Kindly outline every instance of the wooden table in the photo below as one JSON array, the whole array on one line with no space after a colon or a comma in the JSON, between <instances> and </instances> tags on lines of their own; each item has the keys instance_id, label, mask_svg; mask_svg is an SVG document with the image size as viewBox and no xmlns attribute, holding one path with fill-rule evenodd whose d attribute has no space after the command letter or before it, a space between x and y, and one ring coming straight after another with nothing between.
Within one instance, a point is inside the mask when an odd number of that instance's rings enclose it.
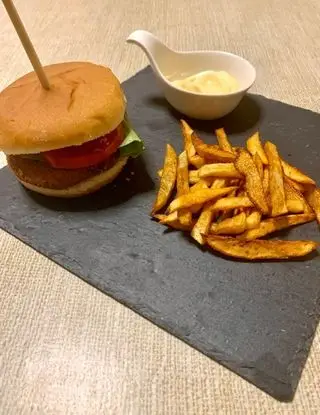
<instances>
[{"instance_id":1,"label":"wooden table","mask_svg":"<svg viewBox=\"0 0 320 415\"><path fill-rule=\"evenodd\" d=\"M317 334L293 404L281 404L238 377L83 282L5 233L0 232L0 413L5 415L30 414L140 414L317 414L320 408L320 329ZM16 4L44 64L68 60L90 60L111 66L122 81L146 65L146 60L139 48L125 44L126 36L135 29L143 28L153 32L174 48L188 49L209 48L223 49L243 55L257 66L258 76L254 92L320 112L320 47L320 0L263 0L175 0L120 0L116 2L108 0L16 0ZM4 9L0 5L0 88L31 69ZM6 162L1 154L1 165Z\"/></svg>"}]
</instances>

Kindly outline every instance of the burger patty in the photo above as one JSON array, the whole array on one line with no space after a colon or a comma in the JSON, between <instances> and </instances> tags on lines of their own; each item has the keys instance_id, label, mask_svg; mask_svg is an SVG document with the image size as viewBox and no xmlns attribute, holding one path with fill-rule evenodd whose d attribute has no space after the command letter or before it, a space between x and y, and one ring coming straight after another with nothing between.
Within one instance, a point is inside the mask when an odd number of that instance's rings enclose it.
<instances>
[{"instance_id":1,"label":"burger patty","mask_svg":"<svg viewBox=\"0 0 320 415\"><path fill-rule=\"evenodd\" d=\"M8 155L7 158L8 164L18 178L22 181L40 187L60 190L68 188L110 169L116 162L119 157L119 153L115 153L114 155L98 165L85 168L73 169L56 169L50 166L50 164L43 159L34 159L18 155Z\"/></svg>"}]
</instances>

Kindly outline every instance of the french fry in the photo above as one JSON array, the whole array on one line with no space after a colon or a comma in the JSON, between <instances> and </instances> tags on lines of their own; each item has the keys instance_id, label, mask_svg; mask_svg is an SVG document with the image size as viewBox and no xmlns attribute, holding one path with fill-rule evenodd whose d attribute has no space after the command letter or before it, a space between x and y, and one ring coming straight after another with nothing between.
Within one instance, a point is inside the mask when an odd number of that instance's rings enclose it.
<instances>
[{"instance_id":1,"label":"french fry","mask_svg":"<svg viewBox=\"0 0 320 415\"><path fill-rule=\"evenodd\" d=\"M286 204L286 200L285 196L283 174L281 162L276 146L269 141L265 143L265 152L267 156L269 164L269 191L271 203L271 216L273 217L281 215L287 213L288 211Z\"/></svg>"},{"instance_id":2,"label":"french fry","mask_svg":"<svg viewBox=\"0 0 320 415\"><path fill-rule=\"evenodd\" d=\"M205 235L208 233L211 221L212 221L213 214L214 213L207 209L204 209L201 213L191 232L191 236L202 246L205 242L203 235Z\"/></svg>"},{"instance_id":3,"label":"french fry","mask_svg":"<svg viewBox=\"0 0 320 415\"><path fill-rule=\"evenodd\" d=\"M165 224L169 224L179 220L178 217L178 211L175 211L169 215L161 214L155 214L153 217L158 220L160 221L158 222Z\"/></svg>"},{"instance_id":4,"label":"french fry","mask_svg":"<svg viewBox=\"0 0 320 415\"><path fill-rule=\"evenodd\" d=\"M263 186L264 192L266 196L269 194L269 169L267 166L264 170L263 181Z\"/></svg>"},{"instance_id":5,"label":"french fry","mask_svg":"<svg viewBox=\"0 0 320 415\"><path fill-rule=\"evenodd\" d=\"M286 179L286 177L285 176L284 183L284 187L286 199L286 203L288 210L288 212L293 213L295 213L310 212L310 208L307 203L302 194L293 187L291 185Z\"/></svg>"},{"instance_id":6,"label":"french fry","mask_svg":"<svg viewBox=\"0 0 320 415\"><path fill-rule=\"evenodd\" d=\"M196 155L190 157L189 159L189 163L193 166L198 169L205 164L205 159L199 155L196 154Z\"/></svg>"},{"instance_id":7,"label":"french fry","mask_svg":"<svg viewBox=\"0 0 320 415\"><path fill-rule=\"evenodd\" d=\"M317 220L320 226L320 188L312 187L311 187L307 190L306 195L306 197L307 201L313 210L316 216Z\"/></svg>"},{"instance_id":8,"label":"french fry","mask_svg":"<svg viewBox=\"0 0 320 415\"><path fill-rule=\"evenodd\" d=\"M231 153L234 153L234 149L233 149L223 128L218 128L220 129L216 129L215 132L219 145L220 149Z\"/></svg>"},{"instance_id":9,"label":"french fry","mask_svg":"<svg viewBox=\"0 0 320 415\"><path fill-rule=\"evenodd\" d=\"M212 183L211 186L211 188L222 188L227 186L228 185L237 187L238 185L239 184L235 183L230 184L228 180L224 178L215 178Z\"/></svg>"},{"instance_id":10,"label":"french fry","mask_svg":"<svg viewBox=\"0 0 320 415\"><path fill-rule=\"evenodd\" d=\"M177 155L173 147L169 144L167 144L162 176L160 180L160 185L155 203L153 204L152 214L154 214L161 209L166 205L171 195L174 188L176 182L177 170Z\"/></svg>"},{"instance_id":11,"label":"french fry","mask_svg":"<svg viewBox=\"0 0 320 415\"><path fill-rule=\"evenodd\" d=\"M184 140L184 148L187 154L188 158L189 161L196 153L195 149L192 143L191 135L193 131L191 127L188 125L186 121L182 120L180 120L180 124L182 133Z\"/></svg>"},{"instance_id":12,"label":"french fry","mask_svg":"<svg viewBox=\"0 0 320 415\"><path fill-rule=\"evenodd\" d=\"M231 162L235 160L235 155L231 152L229 152L222 150L218 147L214 145L205 144L197 135L194 131L192 134L192 142L194 146L197 153L204 159L213 162L221 162L219 163L227 162Z\"/></svg>"},{"instance_id":13,"label":"french fry","mask_svg":"<svg viewBox=\"0 0 320 415\"><path fill-rule=\"evenodd\" d=\"M192 141L192 137L193 129L189 126L185 120L181 120L180 122L182 133L184 140L184 148L187 154L187 157L190 164L198 169L199 168L203 165L205 164L205 160L200 156L196 154L196 151L193 145Z\"/></svg>"},{"instance_id":14,"label":"french fry","mask_svg":"<svg viewBox=\"0 0 320 415\"><path fill-rule=\"evenodd\" d=\"M290 179L295 181L299 183L310 185L316 185L315 181L306 175L297 168L291 165L282 159L281 162L284 174Z\"/></svg>"},{"instance_id":15,"label":"french fry","mask_svg":"<svg viewBox=\"0 0 320 415\"><path fill-rule=\"evenodd\" d=\"M207 235L209 231L210 225L214 214L211 210L210 205L205 205L199 217L192 230L191 235L199 244L203 245L205 242L203 235ZM211 189L217 189L222 188L226 186L226 179L216 179L211 186Z\"/></svg>"},{"instance_id":16,"label":"french fry","mask_svg":"<svg viewBox=\"0 0 320 415\"><path fill-rule=\"evenodd\" d=\"M209 186L208 182L204 179L199 179L199 181L193 185L191 186L189 191L192 193L202 189L208 189L209 187Z\"/></svg>"},{"instance_id":17,"label":"french fry","mask_svg":"<svg viewBox=\"0 0 320 415\"><path fill-rule=\"evenodd\" d=\"M253 157L256 154L258 154L263 164L266 165L268 164L268 159L261 142L259 133L257 132L251 136L247 141L246 143L248 151L250 152Z\"/></svg>"},{"instance_id":18,"label":"french fry","mask_svg":"<svg viewBox=\"0 0 320 415\"><path fill-rule=\"evenodd\" d=\"M206 179L200 179L199 181L190 188L190 193L193 193L198 191L199 190L204 189L208 189L210 184L209 185L206 181ZM189 208L193 215L194 214L198 213L202 208L203 204L201 203L199 204L197 204Z\"/></svg>"},{"instance_id":19,"label":"french fry","mask_svg":"<svg viewBox=\"0 0 320 415\"><path fill-rule=\"evenodd\" d=\"M233 194L230 194L229 197L233 197L235 196L239 197L243 197L247 196L245 189L241 186L240 185L236 192L233 192ZM233 215L236 215L246 210L243 208L238 208L233 210ZM222 220L228 217L230 217L227 215L231 213L229 211L225 211L220 217L219 220Z\"/></svg>"},{"instance_id":20,"label":"french fry","mask_svg":"<svg viewBox=\"0 0 320 415\"><path fill-rule=\"evenodd\" d=\"M199 170L190 170L189 173L189 183L192 184L196 184L200 179L199 174Z\"/></svg>"},{"instance_id":21,"label":"french fry","mask_svg":"<svg viewBox=\"0 0 320 415\"><path fill-rule=\"evenodd\" d=\"M264 191L261 177L251 155L245 150L239 150L237 158L235 162L235 166L241 175L245 176L245 186L248 196L257 208L260 211L264 214L268 214L269 209Z\"/></svg>"},{"instance_id":22,"label":"french fry","mask_svg":"<svg viewBox=\"0 0 320 415\"><path fill-rule=\"evenodd\" d=\"M215 163L213 164L207 164L203 166L199 169L199 173L198 173L200 178L209 177L230 178L241 178L243 177L235 167L233 163Z\"/></svg>"},{"instance_id":23,"label":"french fry","mask_svg":"<svg viewBox=\"0 0 320 415\"><path fill-rule=\"evenodd\" d=\"M215 179L213 177L201 178L199 176L199 170L190 170L189 173L189 183L190 185L194 185L198 183L199 181L202 182L206 183L207 186L209 186L213 183L211 182Z\"/></svg>"},{"instance_id":24,"label":"french fry","mask_svg":"<svg viewBox=\"0 0 320 415\"><path fill-rule=\"evenodd\" d=\"M226 195L236 188L234 187L227 187L219 189L207 189L199 190L195 192L190 192L175 199L171 202L168 208L168 213L171 213L177 210L188 208L195 205L204 203L222 196Z\"/></svg>"},{"instance_id":25,"label":"french fry","mask_svg":"<svg viewBox=\"0 0 320 415\"><path fill-rule=\"evenodd\" d=\"M179 155L178 159L177 178L177 192L179 196L189 192L189 179L188 164L188 160L186 151L184 151L180 154Z\"/></svg>"},{"instance_id":26,"label":"french fry","mask_svg":"<svg viewBox=\"0 0 320 415\"><path fill-rule=\"evenodd\" d=\"M187 154L184 150L178 157L177 180L177 196L181 196L189 192L189 180L188 163ZM178 216L179 220L183 226L190 226L192 219L192 215L190 211L186 210L180 210Z\"/></svg>"},{"instance_id":27,"label":"french fry","mask_svg":"<svg viewBox=\"0 0 320 415\"><path fill-rule=\"evenodd\" d=\"M235 215L242 212L243 210L243 208L239 208L237 209L229 210L227 209L223 211L219 212L219 217L218 215L217 222L219 223L222 221ZM237 192L238 189L237 189L233 191L228 195L228 199L236 196ZM212 204L211 202L210 207L213 207L213 203ZM214 212L216 213L215 209Z\"/></svg>"},{"instance_id":28,"label":"french fry","mask_svg":"<svg viewBox=\"0 0 320 415\"><path fill-rule=\"evenodd\" d=\"M303 184L302 184L290 179L289 177L285 176L285 181L287 181L287 183L288 183L297 190L301 193L304 193L306 190Z\"/></svg>"},{"instance_id":29,"label":"french fry","mask_svg":"<svg viewBox=\"0 0 320 415\"><path fill-rule=\"evenodd\" d=\"M306 214L288 215L271 218L263 220L257 228L248 230L242 235L239 236L239 238L247 241L257 239L265 236L274 232L278 231L300 224L306 223L314 220L315 216L312 212L312 214Z\"/></svg>"},{"instance_id":30,"label":"french fry","mask_svg":"<svg viewBox=\"0 0 320 415\"><path fill-rule=\"evenodd\" d=\"M267 166L265 166L263 175L263 179L262 184L263 182L263 187L267 203L270 208L271 206L271 201L269 187L269 167Z\"/></svg>"},{"instance_id":31,"label":"french fry","mask_svg":"<svg viewBox=\"0 0 320 415\"><path fill-rule=\"evenodd\" d=\"M242 208L249 208L254 206L251 200L247 197L224 197L211 204L211 210L214 212L221 211L225 211Z\"/></svg>"},{"instance_id":32,"label":"french fry","mask_svg":"<svg viewBox=\"0 0 320 415\"><path fill-rule=\"evenodd\" d=\"M236 258L250 260L279 259L286 259L304 256L317 249L317 242L304 240L296 241L266 240L243 241L235 238L212 236L210 235L207 239L208 244L212 249L229 256Z\"/></svg>"},{"instance_id":33,"label":"french fry","mask_svg":"<svg viewBox=\"0 0 320 415\"><path fill-rule=\"evenodd\" d=\"M173 213L167 216L162 214L158 214L154 215L154 218L158 219L161 224L166 225L174 229L179 230L186 231L191 230L192 226L191 222L190 225L184 225L179 222L177 212L173 212Z\"/></svg>"},{"instance_id":34,"label":"french fry","mask_svg":"<svg viewBox=\"0 0 320 415\"><path fill-rule=\"evenodd\" d=\"M258 210L254 210L248 214L246 218L246 228L249 229L254 229L258 227L259 227L261 220L261 212L257 211Z\"/></svg>"},{"instance_id":35,"label":"french fry","mask_svg":"<svg viewBox=\"0 0 320 415\"><path fill-rule=\"evenodd\" d=\"M263 179L264 172L263 163L258 153L255 153L254 157L253 155L253 160L256 166L260 177L262 181Z\"/></svg>"},{"instance_id":36,"label":"french fry","mask_svg":"<svg viewBox=\"0 0 320 415\"><path fill-rule=\"evenodd\" d=\"M212 224L211 229L210 227L210 232L215 234L230 235L236 235L240 234L244 232L246 228L246 214L243 212L237 215L230 218L225 219L221 222Z\"/></svg>"}]
</instances>

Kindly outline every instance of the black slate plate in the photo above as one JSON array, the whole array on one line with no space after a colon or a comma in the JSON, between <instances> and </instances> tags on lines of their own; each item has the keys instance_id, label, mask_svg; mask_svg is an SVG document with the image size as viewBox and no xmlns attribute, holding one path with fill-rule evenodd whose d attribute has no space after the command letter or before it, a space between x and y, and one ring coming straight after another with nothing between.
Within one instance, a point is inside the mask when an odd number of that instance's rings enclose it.
<instances>
[{"instance_id":1,"label":"black slate plate","mask_svg":"<svg viewBox=\"0 0 320 415\"><path fill-rule=\"evenodd\" d=\"M166 141L171 142L178 151L183 147L176 113L167 107L155 85L151 69L147 68L123 84L129 103L128 112L135 129L145 139L146 149L143 157L132 161L116 182L92 196L81 200L65 201L41 197L23 189L5 167L0 173L0 224L2 228L99 289L125 304L140 314L240 375L279 400L291 401L309 350L319 317L320 275L320 257L314 254L301 261L252 263L231 260L199 248L184 234L170 231L150 219L149 214L157 186L157 170L162 165ZM215 127L224 126L236 145L244 142L250 133L259 128L264 140L269 139L277 144L283 156L320 182L320 115L251 94L232 115L218 123L191 122L206 140L213 140L212 132ZM319 240L318 226L314 222L281 234L284 238L307 238Z\"/></svg>"}]
</instances>

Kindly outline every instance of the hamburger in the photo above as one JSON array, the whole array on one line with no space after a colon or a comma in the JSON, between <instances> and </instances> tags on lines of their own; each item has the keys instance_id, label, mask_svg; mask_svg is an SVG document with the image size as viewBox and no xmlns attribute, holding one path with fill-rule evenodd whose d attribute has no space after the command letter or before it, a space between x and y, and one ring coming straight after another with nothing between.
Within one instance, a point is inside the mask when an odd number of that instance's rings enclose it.
<instances>
[{"instance_id":1,"label":"hamburger","mask_svg":"<svg viewBox=\"0 0 320 415\"><path fill-rule=\"evenodd\" d=\"M71 62L50 65L43 68L50 82L50 89L46 90L41 87L35 72L28 73L11 84L0 93L0 150L5 153L9 167L23 186L31 190L48 196L63 197L78 197L94 192L115 179L125 166L129 157L137 157L143 150L143 143L131 128L126 115L126 100L119 81L109 68L86 62Z\"/></svg>"}]
</instances>

